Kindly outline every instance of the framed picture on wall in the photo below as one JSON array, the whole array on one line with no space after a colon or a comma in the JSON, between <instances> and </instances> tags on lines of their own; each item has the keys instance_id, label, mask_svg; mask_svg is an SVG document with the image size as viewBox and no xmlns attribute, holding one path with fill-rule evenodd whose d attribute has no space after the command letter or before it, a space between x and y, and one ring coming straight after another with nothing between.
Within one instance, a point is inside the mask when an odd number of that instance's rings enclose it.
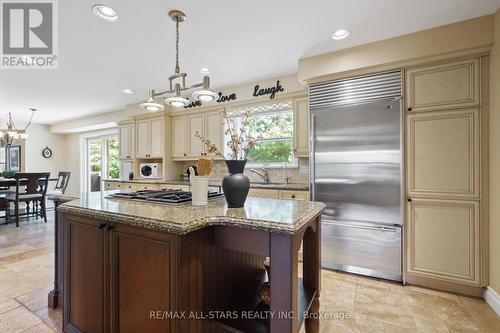
<instances>
[{"instance_id":1,"label":"framed picture on wall","mask_svg":"<svg viewBox=\"0 0 500 333\"><path fill-rule=\"evenodd\" d=\"M11 146L7 148L8 164L8 170L11 171L20 172L21 170L21 147L19 146Z\"/></svg>"}]
</instances>

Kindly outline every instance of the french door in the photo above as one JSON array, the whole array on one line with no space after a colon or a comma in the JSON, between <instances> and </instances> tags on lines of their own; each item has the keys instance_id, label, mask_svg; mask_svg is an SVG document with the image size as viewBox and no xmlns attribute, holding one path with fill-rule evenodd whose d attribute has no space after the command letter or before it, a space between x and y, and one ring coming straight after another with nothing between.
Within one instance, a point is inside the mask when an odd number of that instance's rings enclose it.
<instances>
[{"instance_id":1,"label":"french door","mask_svg":"<svg viewBox=\"0 0 500 333\"><path fill-rule=\"evenodd\" d=\"M102 181L104 179L115 179L119 178L119 144L118 135L112 134L114 135L108 135L86 138L86 191L101 191Z\"/></svg>"}]
</instances>

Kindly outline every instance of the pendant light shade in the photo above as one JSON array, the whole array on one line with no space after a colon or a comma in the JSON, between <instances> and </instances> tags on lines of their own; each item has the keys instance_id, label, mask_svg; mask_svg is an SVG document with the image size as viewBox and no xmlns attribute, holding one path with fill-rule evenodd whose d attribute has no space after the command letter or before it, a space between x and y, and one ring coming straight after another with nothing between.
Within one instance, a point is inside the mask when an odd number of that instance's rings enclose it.
<instances>
[{"instance_id":1,"label":"pendant light shade","mask_svg":"<svg viewBox=\"0 0 500 333\"><path fill-rule=\"evenodd\" d=\"M201 101L206 102L214 101L218 99L218 94L210 89L210 80L208 76L204 76L203 81L203 88L192 93L193 98L194 98Z\"/></svg>"},{"instance_id":2,"label":"pendant light shade","mask_svg":"<svg viewBox=\"0 0 500 333\"><path fill-rule=\"evenodd\" d=\"M171 106L176 107L181 107L188 106L191 102L187 99L181 96L180 91L180 85L178 82L175 86L175 94L176 95L165 98L164 103Z\"/></svg>"},{"instance_id":3,"label":"pendant light shade","mask_svg":"<svg viewBox=\"0 0 500 333\"><path fill-rule=\"evenodd\" d=\"M147 101L143 103L140 104L140 107L147 111L154 112L162 111L165 107L161 103L157 103L154 97L155 95L155 91L150 89L149 93L149 97Z\"/></svg>"}]
</instances>

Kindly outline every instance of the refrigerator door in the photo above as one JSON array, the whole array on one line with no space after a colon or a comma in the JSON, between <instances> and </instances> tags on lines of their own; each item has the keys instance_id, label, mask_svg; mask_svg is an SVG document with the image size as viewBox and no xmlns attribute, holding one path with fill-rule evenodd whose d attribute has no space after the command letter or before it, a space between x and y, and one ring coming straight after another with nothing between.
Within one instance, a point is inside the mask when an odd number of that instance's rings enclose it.
<instances>
[{"instance_id":1,"label":"refrigerator door","mask_svg":"<svg viewBox=\"0 0 500 333\"><path fill-rule=\"evenodd\" d=\"M380 224L348 223L344 223L328 221L323 221L322 226L322 266L328 268L341 270L359 274L388 279L397 281L401 281L401 246L402 228L399 226L385 226Z\"/></svg>"},{"instance_id":2,"label":"refrigerator door","mask_svg":"<svg viewBox=\"0 0 500 333\"><path fill-rule=\"evenodd\" d=\"M359 222L373 224L402 225L401 166L401 100L392 100L345 106L340 106L316 109L313 113L313 154L312 158L313 176L312 192L314 201L323 201L326 205L323 219L339 222Z\"/></svg>"}]
</instances>

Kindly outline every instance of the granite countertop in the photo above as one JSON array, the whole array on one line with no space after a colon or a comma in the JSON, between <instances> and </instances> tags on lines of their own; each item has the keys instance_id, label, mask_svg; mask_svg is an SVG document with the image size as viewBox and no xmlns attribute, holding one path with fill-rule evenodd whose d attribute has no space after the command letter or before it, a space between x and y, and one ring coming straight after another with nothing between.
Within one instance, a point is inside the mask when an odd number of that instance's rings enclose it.
<instances>
[{"instance_id":1,"label":"granite countertop","mask_svg":"<svg viewBox=\"0 0 500 333\"><path fill-rule=\"evenodd\" d=\"M224 225L270 232L293 234L311 219L321 213L325 207L324 203L319 202L288 200L279 200L264 198L248 197L244 208L228 208L224 197L209 199L207 206L194 206L189 203L178 205L139 202L109 198L107 196L115 191L96 192L82 193L78 199L64 203L58 207L58 211L99 219L120 224L125 224L150 230L159 231L183 235L207 227L217 225Z\"/></svg>"},{"instance_id":2,"label":"granite countertop","mask_svg":"<svg viewBox=\"0 0 500 333\"><path fill-rule=\"evenodd\" d=\"M310 188L308 184L300 183L256 183L251 183L251 188L267 189L300 190L306 191ZM181 185L190 185L189 181L179 179L175 180L153 179L138 179L130 180L108 179L103 179L103 181L113 182L130 183L137 183L158 184ZM209 180L209 186L221 186L221 180Z\"/></svg>"}]
</instances>

